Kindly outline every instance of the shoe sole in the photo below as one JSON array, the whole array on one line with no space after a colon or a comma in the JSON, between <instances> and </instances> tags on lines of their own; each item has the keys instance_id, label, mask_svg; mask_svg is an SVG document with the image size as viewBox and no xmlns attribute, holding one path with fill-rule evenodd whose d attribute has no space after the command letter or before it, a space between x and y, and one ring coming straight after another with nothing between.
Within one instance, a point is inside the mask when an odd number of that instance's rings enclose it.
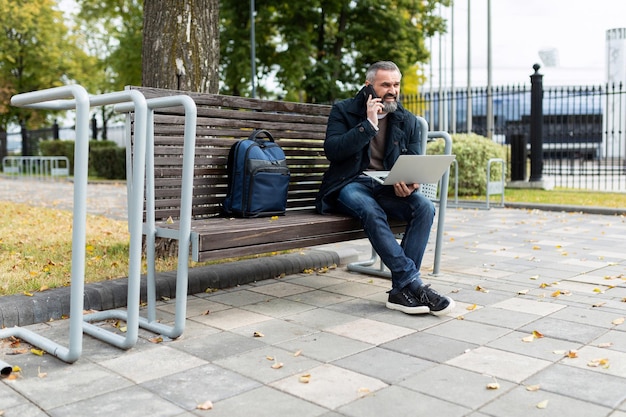
<instances>
[{"instance_id":1,"label":"shoe sole","mask_svg":"<svg viewBox=\"0 0 626 417\"><path fill-rule=\"evenodd\" d=\"M414 315L419 314L426 314L431 313L430 309L426 306L414 307L409 307L398 304L387 302L386 305L387 308L393 310L400 311L406 314Z\"/></svg>"},{"instance_id":2,"label":"shoe sole","mask_svg":"<svg viewBox=\"0 0 626 417\"><path fill-rule=\"evenodd\" d=\"M449 314L455 307L455 302L451 299L449 299L450 301L447 307L442 310L438 311L434 311L430 310L430 313L436 316L441 316Z\"/></svg>"}]
</instances>

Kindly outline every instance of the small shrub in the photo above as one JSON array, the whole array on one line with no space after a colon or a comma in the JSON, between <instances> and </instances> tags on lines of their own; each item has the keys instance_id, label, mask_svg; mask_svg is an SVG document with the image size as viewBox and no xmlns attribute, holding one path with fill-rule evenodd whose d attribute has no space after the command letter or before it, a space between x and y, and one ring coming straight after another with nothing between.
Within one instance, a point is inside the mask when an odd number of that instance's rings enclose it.
<instances>
[{"instance_id":1,"label":"small shrub","mask_svg":"<svg viewBox=\"0 0 626 417\"><path fill-rule=\"evenodd\" d=\"M456 160L458 164L458 196L467 196L486 195L486 176L488 161L493 158L500 158L507 161L507 148L494 142L487 138L476 134L456 134L452 136L452 154L456 154ZM443 141L429 142L427 154L439 154L443 153L444 147ZM493 164L491 171L491 180L496 181L500 180L502 173L500 164ZM454 165L452 165L450 171L449 194L454 193Z\"/></svg>"}]
</instances>

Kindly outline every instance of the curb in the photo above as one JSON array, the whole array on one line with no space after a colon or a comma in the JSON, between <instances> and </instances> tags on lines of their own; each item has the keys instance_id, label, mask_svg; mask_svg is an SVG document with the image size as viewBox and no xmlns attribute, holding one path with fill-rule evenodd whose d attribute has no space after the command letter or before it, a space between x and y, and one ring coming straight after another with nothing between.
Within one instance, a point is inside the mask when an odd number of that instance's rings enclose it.
<instances>
[{"instance_id":1,"label":"curb","mask_svg":"<svg viewBox=\"0 0 626 417\"><path fill-rule=\"evenodd\" d=\"M230 288L254 282L302 272L307 269L318 268L333 265L341 265L347 261L343 255L336 252L323 250L307 250L303 252L244 260L189 269L188 280L188 295L203 293L209 288L218 289ZM36 293L31 297L20 294L0 297L0 329L4 327L22 326L62 319L70 315L70 287L64 287ZM102 282L86 284L84 292L84 309L100 311L127 307L128 278L121 278ZM156 300L164 298L174 299L176 294L176 270L157 274L156 279ZM146 300L146 278L144 274L141 278L141 300Z\"/></svg>"}]
</instances>

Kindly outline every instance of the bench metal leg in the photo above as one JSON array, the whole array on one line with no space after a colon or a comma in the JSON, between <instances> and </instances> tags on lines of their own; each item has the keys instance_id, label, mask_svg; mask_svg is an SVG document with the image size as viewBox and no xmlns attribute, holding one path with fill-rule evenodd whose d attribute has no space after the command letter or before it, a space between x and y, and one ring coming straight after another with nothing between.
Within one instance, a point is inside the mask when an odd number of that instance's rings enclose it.
<instances>
[{"instance_id":1,"label":"bench metal leg","mask_svg":"<svg viewBox=\"0 0 626 417\"><path fill-rule=\"evenodd\" d=\"M368 274L378 276L385 278L391 278L391 273L382 261L376 251L372 248L371 252L371 256L368 260L352 262L347 265L347 269L350 271ZM372 265L379 263L379 267L377 268Z\"/></svg>"}]
</instances>

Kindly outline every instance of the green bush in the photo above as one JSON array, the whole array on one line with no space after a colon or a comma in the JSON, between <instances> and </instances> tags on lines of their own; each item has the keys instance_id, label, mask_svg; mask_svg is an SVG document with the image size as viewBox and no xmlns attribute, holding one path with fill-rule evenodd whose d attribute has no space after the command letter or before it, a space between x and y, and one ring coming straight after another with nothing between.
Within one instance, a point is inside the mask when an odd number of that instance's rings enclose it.
<instances>
[{"instance_id":1,"label":"green bush","mask_svg":"<svg viewBox=\"0 0 626 417\"><path fill-rule=\"evenodd\" d=\"M507 148L494 142L487 138L476 134L456 134L452 136L452 154L456 154L456 160L458 164L458 196L469 196L486 195L486 177L488 161L493 158L500 158L507 162ZM432 154L443 154L444 144L441 140L428 143L427 153ZM493 164L491 168L491 181L500 181L502 170L500 164ZM449 194L454 194L455 179L454 163L450 168Z\"/></svg>"},{"instance_id":2,"label":"green bush","mask_svg":"<svg viewBox=\"0 0 626 417\"><path fill-rule=\"evenodd\" d=\"M118 147L114 141L102 141L90 140L89 145L89 175L110 179L125 179L125 148ZM39 141L39 149L42 156L66 156L70 162L70 175L74 175L74 160L75 142L71 140L49 140L49 141Z\"/></svg>"}]
</instances>

